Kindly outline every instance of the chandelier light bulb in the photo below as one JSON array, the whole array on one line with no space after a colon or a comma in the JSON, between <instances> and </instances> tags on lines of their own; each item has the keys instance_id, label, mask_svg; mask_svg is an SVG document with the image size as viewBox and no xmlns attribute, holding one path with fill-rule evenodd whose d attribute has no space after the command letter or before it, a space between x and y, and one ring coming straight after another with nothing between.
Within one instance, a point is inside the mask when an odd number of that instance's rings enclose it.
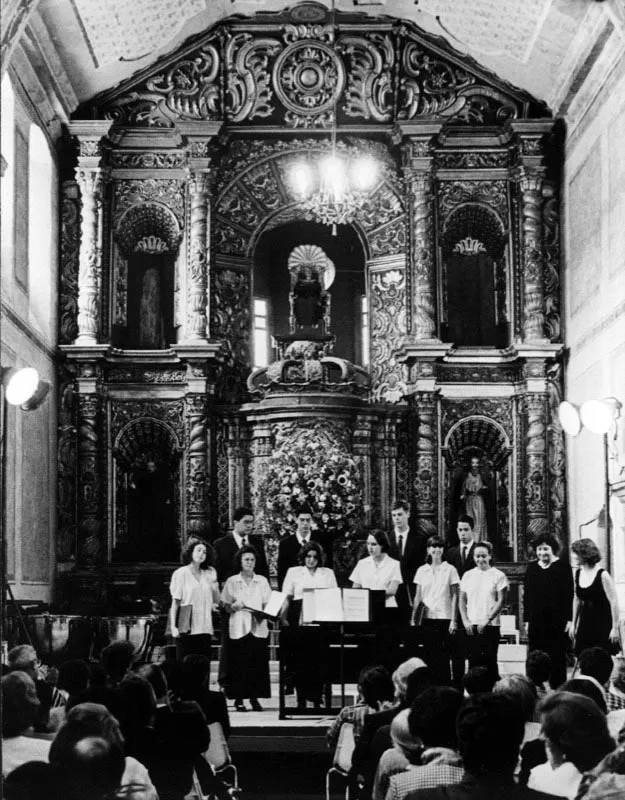
<instances>
[{"instance_id":1,"label":"chandelier light bulb","mask_svg":"<svg viewBox=\"0 0 625 800\"><path fill-rule=\"evenodd\" d=\"M368 190L376 180L378 171L377 164L373 157L369 155L364 155L356 158L352 165L351 173L352 181L354 188L360 191Z\"/></svg>"},{"instance_id":2,"label":"chandelier light bulb","mask_svg":"<svg viewBox=\"0 0 625 800\"><path fill-rule=\"evenodd\" d=\"M31 367L27 367L18 370L10 376L6 387L5 396L8 403L12 405L21 405L31 398L37 390L39 383L39 376L37 371Z\"/></svg>"},{"instance_id":3,"label":"chandelier light bulb","mask_svg":"<svg viewBox=\"0 0 625 800\"><path fill-rule=\"evenodd\" d=\"M328 193L332 198L333 202L340 203L346 193L346 169L344 161L333 153L321 159L319 166L322 190Z\"/></svg>"},{"instance_id":4,"label":"chandelier light bulb","mask_svg":"<svg viewBox=\"0 0 625 800\"><path fill-rule=\"evenodd\" d=\"M581 421L578 407L572 403L567 401L564 401L560 403L558 410L558 416L563 429L567 433L573 436L577 436L581 429Z\"/></svg>"},{"instance_id":5,"label":"chandelier light bulb","mask_svg":"<svg viewBox=\"0 0 625 800\"><path fill-rule=\"evenodd\" d=\"M581 420L584 426L594 433L599 434L605 434L610 430L613 420L613 411L611 405L599 400L592 400L584 403L581 407L580 412Z\"/></svg>"},{"instance_id":6,"label":"chandelier light bulb","mask_svg":"<svg viewBox=\"0 0 625 800\"><path fill-rule=\"evenodd\" d=\"M312 188L312 178L311 171L308 165L304 163L297 163L292 168L290 174L292 185L297 194L303 197L308 196Z\"/></svg>"}]
</instances>

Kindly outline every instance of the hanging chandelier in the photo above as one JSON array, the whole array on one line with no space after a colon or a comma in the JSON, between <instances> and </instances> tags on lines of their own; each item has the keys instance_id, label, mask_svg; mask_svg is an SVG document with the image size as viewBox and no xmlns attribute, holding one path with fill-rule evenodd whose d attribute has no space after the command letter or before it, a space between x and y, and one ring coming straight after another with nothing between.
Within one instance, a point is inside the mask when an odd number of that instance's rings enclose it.
<instances>
[{"instance_id":1,"label":"hanging chandelier","mask_svg":"<svg viewBox=\"0 0 625 800\"><path fill-rule=\"evenodd\" d=\"M289 176L292 189L305 210L306 215L315 218L323 224L332 226L332 235L336 235L336 225L352 223L357 217L378 175L378 164L370 154L353 154L343 145L337 147L337 106L339 95L337 91L331 111L331 132L329 153L324 154L317 160L309 159L296 161L290 169ZM332 7L331 38L332 47L336 50L337 33L335 4L333 0Z\"/></svg>"}]
</instances>

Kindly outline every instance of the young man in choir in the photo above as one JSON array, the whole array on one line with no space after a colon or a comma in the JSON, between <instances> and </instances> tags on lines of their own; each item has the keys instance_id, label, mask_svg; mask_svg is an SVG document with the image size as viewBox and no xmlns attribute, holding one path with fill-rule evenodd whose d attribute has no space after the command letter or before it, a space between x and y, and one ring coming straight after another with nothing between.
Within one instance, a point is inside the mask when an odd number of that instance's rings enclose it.
<instances>
[{"instance_id":1,"label":"young man in choir","mask_svg":"<svg viewBox=\"0 0 625 800\"><path fill-rule=\"evenodd\" d=\"M279 544L277 568L278 589L282 588L286 574L289 569L298 565L298 557L302 546L310 541L317 541L323 545L323 542L319 542L319 538L312 533L313 516L310 507L303 505L297 509L296 524L296 530L293 534L283 537Z\"/></svg>"},{"instance_id":2,"label":"young man in choir","mask_svg":"<svg viewBox=\"0 0 625 800\"><path fill-rule=\"evenodd\" d=\"M460 515L457 522L457 530L459 541L458 545L449 549L445 556L445 560L456 568L460 579L469 570L475 567L474 555L475 543L473 535L473 518L468 515ZM457 619L456 617L457 626L452 642L452 678L453 684L457 689L462 689L462 681L465 671L465 661L467 657L466 638L458 604Z\"/></svg>"},{"instance_id":3,"label":"young man in choir","mask_svg":"<svg viewBox=\"0 0 625 800\"><path fill-rule=\"evenodd\" d=\"M235 573L234 559L236 554L241 547L247 544L254 546L258 554L255 572L269 579L269 574L264 545L263 537L252 533L254 526L254 519L253 510L247 506L241 506L235 510L233 517L233 529L231 533L218 539L213 543L216 554L216 560L215 564L219 583L221 587L229 577Z\"/></svg>"},{"instance_id":4,"label":"young man in choir","mask_svg":"<svg viewBox=\"0 0 625 800\"><path fill-rule=\"evenodd\" d=\"M425 563L427 552L427 538L417 531L415 527L410 524L410 505L406 500L396 499L392 506L391 513L393 529L389 536L390 543L389 556L399 561L402 577L402 581L396 597L402 623L408 628L410 621L415 590L414 579L417 569Z\"/></svg>"}]
</instances>

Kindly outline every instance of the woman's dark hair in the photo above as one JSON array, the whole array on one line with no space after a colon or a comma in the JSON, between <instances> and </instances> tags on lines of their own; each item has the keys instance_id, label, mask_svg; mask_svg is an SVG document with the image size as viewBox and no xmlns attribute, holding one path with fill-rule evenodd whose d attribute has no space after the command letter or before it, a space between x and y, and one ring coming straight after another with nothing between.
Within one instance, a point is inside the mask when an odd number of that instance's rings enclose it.
<instances>
[{"instance_id":1,"label":"woman's dark hair","mask_svg":"<svg viewBox=\"0 0 625 800\"><path fill-rule=\"evenodd\" d=\"M531 544L535 552L539 545L548 545L556 556L560 550L560 544L554 536L546 532L539 534L532 540Z\"/></svg>"},{"instance_id":2,"label":"woman's dark hair","mask_svg":"<svg viewBox=\"0 0 625 800\"><path fill-rule=\"evenodd\" d=\"M440 547L444 548L445 544L443 539L437 535L431 535L427 540L426 548L433 547ZM432 559L429 553L426 558L426 563L432 563Z\"/></svg>"},{"instance_id":3,"label":"woman's dark hair","mask_svg":"<svg viewBox=\"0 0 625 800\"><path fill-rule=\"evenodd\" d=\"M325 553L322 547L318 542L312 541L307 541L301 548L298 554L298 564L302 566L305 565L305 560L309 552L313 552L316 553L318 561L318 565L324 567L326 559Z\"/></svg>"},{"instance_id":4,"label":"woman's dark hair","mask_svg":"<svg viewBox=\"0 0 625 800\"><path fill-rule=\"evenodd\" d=\"M505 694L481 694L473 697L460 709L456 722L456 729L460 752L463 758L465 770L473 775L486 774L498 774L512 777L518 758L519 750L524 733L524 722L518 706Z\"/></svg>"},{"instance_id":5,"label":"woman's dark hair","mask_svg":"<svg viewBox=\"0 0 625 800\"><path fill-rule=\"evenodd\" d=\"M206 570L213 566L213 552L211 547L206 540L196 536L190 536L183 545L181 552L181 563L184 565L191 563L193 550L198 545L203 545L206 550L206 556L204 560L200 565L200 569Z\"/></svg>"},{"instance_id":6,"label":"woman's dark hair","mask_svg":"<svg viewBox=\"0 0 625 800\"><path fill-rule=\"evenodd\" d=\"M463 703L462 693L455 689L445 686L431 686L419 694L412 702L408 722L411 735L415 738L420 738L426 747L445 747L455 749L457 745L457 739L455 723L459 711Z\"/></svg>"},{"instance_id":7,"label":"woman's dark hair","mask_svg":"<svg viewBox=\"0 0 625 800\"><path fill-rule=\"evenodd\" d=\"M462 685L464 690L471 696L478 695L491 692L497 679L494 671L485 666L477 666L469 668L462 678Z\"/></svg>"},{"instance_id":8,"label":"woman's dark hair","mask_svg":"<svg viewBox=\"0 0 625 800\"><path fill-rule=\"evenodd\" d=\"M503 693L510 697L518 706L521 711L525 722L533 721L537 698L537 692L535 687L527 676L520 674L509 674L504 676L493 686L493 693L497 694Z\"/></svg>"},{"instance_id":9,"label":"woman's dark hair","mask_svg":"<svg viewBox=\"0 0 625 800\"><path fill-rule=\"evenodd\" d=\"M572 552L576 554L581 562L587 565L591 566L601 561L601 554L596 544L589 538L582 538L571 543L570 548Z\"/></svg>"},{"instance_id":10,"label":"woman's dark hair","mask_svg":"<svg viewBox=\"0 0 625 800\"><path fill-rule=\"evenodd\" d=\"M255 558L257 563L258 559L258 551L254 546L250 545L243 545L237 552L234 558L234 563L236 571L240 572L242 568L242 559L244 555L248 554L252 554Z\"/></svg>"},{"instance_id":11,"label":"woman's dark hair","mask_svg":"<svg viewBox=\"0 0 625 800\"><path fill-rule=\"evenodd\" d=\"M539 705L543 735L560 750L566 759L572 763L581 773L591 770L609 753L615 749L615 744L609 733L605 714L600 711L595 702L584 696L566 691L557 691L546 697Z\"/></svg>"},{"instance_id":12,"label":"woman's dark hair","mask_svg":"<svg viewBox=\"0 0 625 800\"><path fill-rule=\"evenodd\" d=\"M482 541L476 542L474 551L481 547L487 550L492 560L493 550L493 545L489 541L483 540Z\"/></svg>"},{"instance_id":13,"label":"woman's dark hair","mask_svg":"<svg viewBox=\"0 0 625 800\"><path fill-rule=\"evenodd\" d=\"M392 701L394 697L394 685L389 671L383 666L364 667L360 673L358 683L359 690L362 697L367 706L377 709L377 703L385 701Z\"/></svg>"},{"instance_id":14,"label":"woman's dark hair","mask_svg":"<svg viewBox=\"0 0 625 800\"><path fill-rule=\"evenodd\" d=\"M376 528L372 528L367 531L367 537L372 536L380 546L383 553L388 553L390 547L390 543L389 538L385 531Z\"/></svg>"},{"instance_id":15,"label":"woman's dark hair","mask_svg":"<svg viewBox=\"0 0 625 800\"><path fill-rule=\"evenodd\" d=\"M119 686L120 698L120 724L122 732L127 740L131 731L139 730L148 726L155 715L157 704L154 690L147 678L135 673L132 673L124 677Z\"/></svg>"},{"instance_id":16,"label":"woman's dark hair","mask_svg":"<svg viewBox=\"0 0 625 800\"><path fill-rule=\"evenodd\" d=\"M122 640L112 642L103 649L100 658L101 663L109 679L117 683L122 679L131 666L135 653L134 645L129 641Z\"/></svg>"},{"instance_id":17,"label":"woman's dark hair","mask_svg":"<svg viewBox=\"0 0 625 800\"><path fill-rule=\"evenodd\" d=\"M82 659L72 659L62 663L59 667L57 684L57 688L67 691L70 696L76 696L87 689L90 681L90 671L88 663Z\"/></svg>"},{"instance_id":18,"label":"woman's dark hair","mask_svg":"<svg viewBox=\"0 0 625 800\"><path fill-rule=\"evenodd\" d=\"M533 650L528 653L526 660L525 671L528 678L538 687L542 687L545 682L549 681L552 668L552 660L547 652L540 650Z\"/></svg>"},{"instance_id":19,"label":"woman's dark hair","mask_svg":"<svg viewBox=\"0 0 625 800\"><path fill-rule=\"evenodd\" d=\"M564 682L557 690L583 696L595 702L600 711L607 716L607 705L604 694L600 688L591 679L580 677L570 679Z\"/></svg>"}]
</instances>

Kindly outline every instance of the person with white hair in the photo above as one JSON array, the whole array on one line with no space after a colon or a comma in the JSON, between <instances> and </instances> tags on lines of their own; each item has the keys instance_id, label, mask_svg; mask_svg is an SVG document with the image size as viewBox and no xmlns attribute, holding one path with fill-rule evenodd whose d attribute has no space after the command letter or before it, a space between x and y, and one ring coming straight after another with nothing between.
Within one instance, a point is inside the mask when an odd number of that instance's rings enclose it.
<instances>
[{"instance_id":1,"label":"person with white hair","mask_svg":"<svg viewBox=\"0 0 625 800\"><path fill-rule=\"evenodd\" d=\"M1 681L2 703L2 775L6 776L17 767L32 760L47 760L51 741L33 737L33 727L39 711L40 704L32 678L26 672L16 671L3 676Z\"/></svg>"}]
</instances>

